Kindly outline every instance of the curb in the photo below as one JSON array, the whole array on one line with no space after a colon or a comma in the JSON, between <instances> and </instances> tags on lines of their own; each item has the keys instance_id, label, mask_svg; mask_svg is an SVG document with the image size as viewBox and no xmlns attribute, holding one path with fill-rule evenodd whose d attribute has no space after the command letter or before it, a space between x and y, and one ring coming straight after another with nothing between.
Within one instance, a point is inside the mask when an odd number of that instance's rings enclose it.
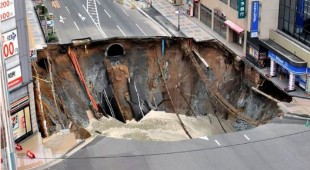
<instances>
[{"instance_id":1,"label":"curb","mask_svg":"<svg viewBox=\"0 0 310 170\"><path fill-rule=\"evenodd\" d=\"M135 3L130 2L134 7L135 5L135 9L136 7L140 13L148 18L157 24L160 28L164 30L164 31L167 35L168 37L172 37L171 33L168 31L160 24L146 13L140 8L134 4Z\"/></svg>"}]
</instances>

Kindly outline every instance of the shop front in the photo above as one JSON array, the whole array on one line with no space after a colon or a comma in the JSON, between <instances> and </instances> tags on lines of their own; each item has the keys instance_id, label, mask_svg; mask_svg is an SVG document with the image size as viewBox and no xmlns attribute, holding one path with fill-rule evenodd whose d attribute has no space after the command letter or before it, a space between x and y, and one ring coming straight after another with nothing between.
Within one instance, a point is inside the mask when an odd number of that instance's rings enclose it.
<instances>
[{"instance_id":1,"label":"shop front","mask_svg":"<svg viewBox=\"0 0 310 170\"><path fill-rule=\"evenodd\" d=\"M269 67L270 60L268 57L268 49L265 48L258 43L260 42L258 38L251 38L250 35L252 33L248 32L247 33L247 37L246 54L246 59L252 63L254 65L259 68Z\"/></svg>"},{"instance_id":2,"label":"shop front","mask_svg":"<svg viewBox=\"0 0 310 170\"><path fill-rule=\"evenodd\" d=\"M235 23L230 20L226 20L225 23L225 24L228 28L229 34L228 41L231 42L232 42L241 46L242 47L243 47L244 37L244 28L241 27Z\"/></svg>"},{"instance_id":3,"label":"shop front","mask_svg":"<svg viewBox=\"0 0 310 170\"><path fill-rule=\"evenodd\" d=\"M284 89L288 92L296 90L295 85L298 85L304 89L306 88L307 80L306 81L307 73L307 63L293 54L289 52L282 47L271 40L261 40L262 45L267 49L268 49L268 57L270 60L270 67L268 76L271 77L279 77L279 79L288 79L288 83L286 88Z\"/></svg>"},{"instance_id":4,"label":"shop front","mask_svg":"<svg viewBox=\"0 0 310 170\"><path fill-rule=\"evenodd\" d=\"M10 114L13 132L13 135L15 142L19 142L31 135L32 135L33 131L32 128L31 117L29 101L29 97L27 96L25 96L16 101L11 104L11 116Z\"/></svg>"}]
</instances>

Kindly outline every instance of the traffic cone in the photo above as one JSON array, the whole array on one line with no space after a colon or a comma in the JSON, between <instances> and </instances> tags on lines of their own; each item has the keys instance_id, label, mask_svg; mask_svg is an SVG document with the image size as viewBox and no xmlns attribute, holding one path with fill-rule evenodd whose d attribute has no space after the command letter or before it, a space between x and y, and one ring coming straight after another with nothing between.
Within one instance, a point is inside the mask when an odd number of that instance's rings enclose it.
<instances>
[{"instance_id":1,"label":"traffic cone","mask_svg":"<svg viewBox=\"0 0 310 170\"><path fill-rule=\"evenodd\" d=\"M21 151L22 150L22 146L17 143L16 142L15 148L17 151Z\"/></svg>"},{"instance_id":2,"label":"traffic cone","mask_svg":"<svg viewBox=\"0 0 310 170\"><path fill-rule=\"evenodd\" d=\"M28 150L26 154L30 159L32 159L36 158L34 153Z\"/></svg>"}]
</instances>

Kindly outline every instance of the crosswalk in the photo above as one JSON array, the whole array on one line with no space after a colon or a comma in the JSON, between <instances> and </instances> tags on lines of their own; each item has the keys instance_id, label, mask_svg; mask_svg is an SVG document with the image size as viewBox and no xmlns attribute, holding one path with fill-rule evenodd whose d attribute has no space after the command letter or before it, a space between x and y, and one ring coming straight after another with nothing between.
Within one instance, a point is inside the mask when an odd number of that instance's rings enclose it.
<instances>
[{"instance_id":1,"label":"crosswalk","mask_svg":"<svg viewBox=\"0 0 310 170\"><path fill-rule=\"evenodd\" d=\"M53 0L52 3L52 7L55 8L60 8L60 5L58 1L57 0Z\"/></svg>"}]
</instances>

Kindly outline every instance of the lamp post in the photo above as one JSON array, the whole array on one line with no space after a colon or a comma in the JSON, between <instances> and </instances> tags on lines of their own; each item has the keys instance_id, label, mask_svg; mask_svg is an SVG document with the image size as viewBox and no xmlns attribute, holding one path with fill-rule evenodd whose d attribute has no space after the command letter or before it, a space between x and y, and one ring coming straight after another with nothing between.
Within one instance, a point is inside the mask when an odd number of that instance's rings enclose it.
<instances>
[{"instance_id":1,"label":"lamp post","mask_svg":"<svg viewBox=\"0 0 310 170\"><path fill-rule=\"evenodd\" d=\"M178 7L178 26L177 24L178 28L177 26L177 31L180 31L180 4Z\"/></svg>"}]
</instances>

